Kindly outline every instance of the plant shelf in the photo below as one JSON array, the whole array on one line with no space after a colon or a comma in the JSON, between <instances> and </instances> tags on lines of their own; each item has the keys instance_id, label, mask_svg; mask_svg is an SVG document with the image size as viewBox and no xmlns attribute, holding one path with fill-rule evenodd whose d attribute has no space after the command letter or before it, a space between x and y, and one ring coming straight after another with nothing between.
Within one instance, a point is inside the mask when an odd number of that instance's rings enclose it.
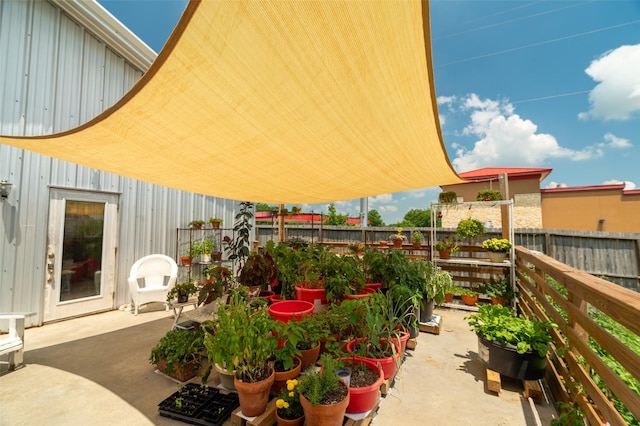
<instances>
[{"instance_id":1,"label":"plant shelf","mask_svg":"<svg viewBox=\"0 0 640 426\"><path fill-rule=\"evenodd\" d=\"M192 383L188 383L158 405L160 415L169 418L191 424L210 426L220 426L229 418L232 413L239 405L239 400L237 394L223 392L218 389L207 386Z\"/></svg>"}]
</instances>

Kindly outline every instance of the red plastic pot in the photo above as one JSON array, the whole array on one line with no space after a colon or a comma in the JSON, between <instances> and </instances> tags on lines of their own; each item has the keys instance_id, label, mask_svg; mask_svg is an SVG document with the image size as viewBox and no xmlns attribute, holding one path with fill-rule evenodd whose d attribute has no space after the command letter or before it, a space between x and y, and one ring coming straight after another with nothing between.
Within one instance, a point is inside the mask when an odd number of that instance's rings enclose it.
<instances>
[{"instance_id":1,"label":"red plastic pot","mask_svg":"<svg viewBox=\"0 0 640 426\"><path fill-rule=\"evenodd\" d=\"M368 386L362 387L350 387L350 401L345 412L350 413L357 413L366 412L372 409L377 402L380 396L380 387L384 381L384 372L377 364L368 359L358 358L342 358L341 360L348 366L363 364L372 371L379 373L379 379L374 383Z\"/></svg>"},{"instance_id":2,"label":"red plastic pot","mask_svg":"<svg viewBox=\"0 0 640 426\"><path fill-rule=\"evenodd\" d=\"M367 283L366 282L365 287L374 289L376 291L380 290L382 287L382 283L380 282L376 283Z\"/></svg>"},{"instance_id":3,"label":"red plastic pot","mask_svg":"<svg viewBox=\"0 0 640 426\"><path fill-rule=\"evenodd\" d=\"M269 312L272 318L285 322L294 319L299 320L304 314L313 314L314 305L310 302L298 300L284 300L279 302L271 304L269 307Z\"/></svg>"},{"instance_id":4,"label":"red plastic pot","mask_svg":"<svg viewBox=\"0 0 640 426\"><path fill-rule=\"evenodd\" d=\"M296 286L296 299L309 302L315 306L316 300L318 300L320 304L327 304L327 301L324 288L305 288Z\"/></svg>"},{"instance_id":5,"label":"red plastic pot","mask_svg":"<svg viewBox=\"0 0 640 426\"><path fill-rule=\"evenodd\" d=\"M361 357L361 359L370 361L376 364L380 364L383 371L385 380L391 377L395 374L396 370L396 362L399 358L400 354L398 345L396 342L392 342L396 348L396 355L392 357L379 358ZM348 353L354 353L354 349L355 345L364 339L359 339L357 340L352 340L346 344L346 348Z\"/></svg>"}]
</instances>

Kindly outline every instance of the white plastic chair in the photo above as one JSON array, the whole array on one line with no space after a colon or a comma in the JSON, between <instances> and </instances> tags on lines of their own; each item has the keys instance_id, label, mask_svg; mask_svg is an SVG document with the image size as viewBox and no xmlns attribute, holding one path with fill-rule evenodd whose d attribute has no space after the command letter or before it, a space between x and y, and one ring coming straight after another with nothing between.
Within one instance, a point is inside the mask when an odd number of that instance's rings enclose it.
<instances>
[{"instance_id":1,"label":"white plastic chair","mask_svg":"<svg viewBox=\"0 0 640 426\"><path fill-rule=\"evenodd\" d=\"M34 312L29 313L0 313L0 320L9 320L8 335L4 336L0 339L0 356L4 355L8 355L8 361L9 371L12 371L23 366L24 331L25 327L25 318L37 314Z\"/></svg>"},{"instance_id":2,"label":"white plastic chair","mask_svg":"<svg viewBox=\"0 0 640 426\"><path fill-rule=\"evenodd\" d=\"M172 258L165 255L157 254L153 254L144 257L135 262L130 271L130 275L128 279L131 295L135 308L135 315L138 315L139 306L152 302L162 302L166 304L166 310L170 309L166 301L168 293L176 283L178 268L176 263Z\"/></svg>"}]
</instances>

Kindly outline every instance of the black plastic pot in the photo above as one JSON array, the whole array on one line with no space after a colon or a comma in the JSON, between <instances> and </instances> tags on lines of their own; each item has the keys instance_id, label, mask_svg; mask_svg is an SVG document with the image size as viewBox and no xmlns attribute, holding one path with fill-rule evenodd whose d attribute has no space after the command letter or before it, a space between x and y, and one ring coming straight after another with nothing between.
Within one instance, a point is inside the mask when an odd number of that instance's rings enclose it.
<instances>
[{"instance_id":1,"label":"black plastic pot","mask_svg":"<svg viewBox=\"0 0 640 426\"><path fill-rule=\"evenodd\" d=\"M420 311L420 322L422 323L426 323L430 322L433 315L434 307L434 300L432 299L430 300L423 300L423 304L421 304Z\"/></svg>"},{"instance_id":2,"label":"black plastic pot","mask_svg":"<svg viewBox=\"0 0 640 426\"><path fill-rule=\"evenodd\" d=\"M489 369L493 370L507 377L522 380L535 380L544 378L547 360L546 356L540 356L537 351L530 350L523 354L518 354L515 347L510 345L505 345L495 342L489 341L480 335L478 335L478 348L479 358L483 365Z\"/></svg>"}]
</instances>

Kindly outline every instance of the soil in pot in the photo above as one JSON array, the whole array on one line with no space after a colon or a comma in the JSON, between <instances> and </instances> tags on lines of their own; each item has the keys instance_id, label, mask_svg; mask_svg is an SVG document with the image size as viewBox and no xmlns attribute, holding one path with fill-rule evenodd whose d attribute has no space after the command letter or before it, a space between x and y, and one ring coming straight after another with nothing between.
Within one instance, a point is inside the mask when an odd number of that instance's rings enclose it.
<instances>
[{"instance_id":1,"label":"soil in pot","mask_svg":"<svg viewBox=\"0 0 640 426\"><path fill-rule=\"evenodd\" d=\"M336 391L326 395L319 405L314 406L305 398L303 394L300 394L300 402L303 408L305 415L306 426L318 426L341 425L343 421L345 412L350 400L349 395L349 390L345 384L340 381L340 385Z\"/></svg>"},{"instance_id":2,"label":"soil in pot","mask_svg":"<svg viewBox=\"0 0 640 426\"><path fill-rule=\"evenodd\" d=\"M370 361L357 358L343 358L347 366L351 366L352 372L350 378L350 402L346 410L349 413L354 413L365 412L373 408L380 396L380 387L384 381L384 375L381 369L374 363ZM358 365L363 365L367 368L359 368Z\"/></svg>"}]
</instances>

